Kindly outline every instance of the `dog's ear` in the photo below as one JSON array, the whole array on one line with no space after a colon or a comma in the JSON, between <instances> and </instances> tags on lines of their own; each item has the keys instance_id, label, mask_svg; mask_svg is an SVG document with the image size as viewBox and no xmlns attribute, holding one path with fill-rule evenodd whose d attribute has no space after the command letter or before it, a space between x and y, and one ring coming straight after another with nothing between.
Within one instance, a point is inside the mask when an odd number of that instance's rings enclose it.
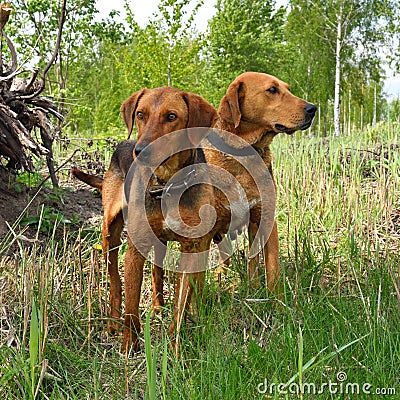
<instances>
[{"instance_id":1,"label":"dog's ear","mask_svg":"<svg viewBox=\"0 0 400 400\"><path fill-rule=\"evenodd\" d=\"M240 107L239 102L239 96L241 88L241 82L235 81L229 86L225 96L221 100L219 108L219 115L222 119L232 123L232 121L236 129L240 123L241 115Z\"/></svg>"},{"instance_id":2,"label":"dog's ear","mask_svg":"<svg viewBox=\"0 0 400 400\"><path fill-rule=\"evenodd\" d=\"M183 92L183 99L187 105L188 111L188 117L187 128L200 127L211 127L216 119L217 115L215 108L204 99L200 96L193 93L187 92Z\"/></svg>"},{"instance_id":3,"label":"dog's ear","mask_svg":"<svg viewBox=\"0 0 400 400\"><path fill-rule=\"evenodd\" d=\"M122 116L123 119L128 129L128 139L129 139L133 129L133 126L135 117L135 113L137 106L138 102L146 90L147 89L143 89L141 90L136 92L130 96L127 100L123 102L120 109Z\"/></svg>"},{"instance_id":4,"label":"dog's ear","mask_svg":"<svg viewBox=\"0 0 400 400\"><path fill-rule=\"evenodd\" d=\"M213 106L200 96L189 92L183 92L183 98L188 108L188 117L187 128L197 128L212 127L217 117L217 112ZM211 131L204 129L190 129L187 131L189 140L193 145L197 147L204 138Z\"/></svg>"}]
</instances>

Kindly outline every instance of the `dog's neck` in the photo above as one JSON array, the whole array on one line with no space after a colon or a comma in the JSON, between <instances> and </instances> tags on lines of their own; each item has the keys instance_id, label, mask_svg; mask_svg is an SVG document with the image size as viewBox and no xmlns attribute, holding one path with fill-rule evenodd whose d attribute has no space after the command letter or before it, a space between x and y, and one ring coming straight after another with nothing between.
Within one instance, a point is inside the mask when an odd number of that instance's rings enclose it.
<instances>
[{"instance_id":1,"label":"dog's neck","mask_svg":"<svg viewBox=\"0 0 400 400\"><path fill-rule=\"evenodd\" d=\"M153 172L153 176L148 187L148 191L151 197L158 199L162 198L165 195L177 190L181 190L190 186L196 176L196 172L195 168L188 168L187 172L180 179L170 180L177 173L184 168L194 165L198 161L200 149L194 149L189 151L190 154L186 161L181 164L180 168L171 170L171 168L160 166L157 170Z\"/></svg>"},{"instance_id":2,"label":"dog's neck","mask_svg":"<svg viewBox=\"0 0 400 400\"><path fill-rule=\"evenodd\" d=\"M245 119L241 119L239 124L236 128L232 121L228 121L220 117L214 127L215 129L219 129L225 131L231 132L247 142L251 146L263 157L264 154L269 153L269 148L272 141L277 134L276 132L269 130L265 127L260 126L256 123Z\"/></svg>"},{"instance_id":3,"label":"dog's neck","mask_svg":"<svg viewBox=\"0 0 400 400\"><path fill-rule=\"evenodd\" d=\"M167 182L180 170L194 163L196 156L196 149L188 149L175 154L156 168L153 172L153 176L155 177L158 182Z\"/></svg>"}]
</instances>

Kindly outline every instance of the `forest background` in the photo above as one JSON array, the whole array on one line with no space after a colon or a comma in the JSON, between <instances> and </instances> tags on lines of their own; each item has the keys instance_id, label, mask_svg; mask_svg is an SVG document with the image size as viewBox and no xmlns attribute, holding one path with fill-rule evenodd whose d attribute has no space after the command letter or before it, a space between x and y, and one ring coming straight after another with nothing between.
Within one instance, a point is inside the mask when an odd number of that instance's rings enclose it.
<instances>
[{"instance_id":1,"label":"forest background","mask_svg":"<svg viewBox=\"0 0 400 400\"><path fill-rule=\"evenodd\" d=\"M143 3L124 1L124 14L114 10L106 18L99 14L97 0L68 0L61 48L56 63L47 76L46 94L58 104L58 112L67 116L60 135L115 136L124 137L125 131L119 112L120 104L133 92L143 87L155 87L169 85L198 93L217 106L228 85L236 76L245 71L259 71L275 75L290 83L293 93L318 105L318 114L311 132L317 135L342 134L351 132L383 119L396 119L400 112L400 100L391 98L390 107L384 91L384 83L388 71L397 71L400 64L399 37L399 10L394 0L337 1L307 0L274 1L246 0L220 0L214 2L187 0L160 0L157 9L146 23L138 24L136 14L143 13ZM60 9L59 0L15 0L13 10L6 32L17 45L19 60L30 60L20 67L28 67L32 60L40 67L46 64L55 46ZM209 22L201 21L201 30L196 29L199 10L209 6L216 6Z\"/></svg>"}]
</instances>

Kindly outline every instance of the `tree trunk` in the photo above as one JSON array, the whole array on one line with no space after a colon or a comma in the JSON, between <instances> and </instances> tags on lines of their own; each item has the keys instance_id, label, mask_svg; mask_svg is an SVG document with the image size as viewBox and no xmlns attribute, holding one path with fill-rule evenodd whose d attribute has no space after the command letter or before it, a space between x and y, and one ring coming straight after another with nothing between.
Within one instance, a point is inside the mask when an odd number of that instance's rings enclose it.
<instances>
[{"instance_id":1,"label":"tree trunk","mask_svg":"<svg viewBox=\"0 0 400 400\"><path fill-rule=\"evenodd\" d=\"M167 75L167 86L171 86L171 52L169 49L168 58Z\"/></svg>"},{"instance_id":2,"label":"tree trunk","mask_svg":"<svg viewBox=\"0 0 400 400\"><path fill-rule=\"evenodd\" d=\"M334 130L335 136L340 136L341 132L340 117L340 90L341 68L341 59L342 37L342 22L343 6L344 5L340 4L339 11L337 18L337 25L336 46L336 50L335 79L334 102Z\"/></svg>"}]
</instances>

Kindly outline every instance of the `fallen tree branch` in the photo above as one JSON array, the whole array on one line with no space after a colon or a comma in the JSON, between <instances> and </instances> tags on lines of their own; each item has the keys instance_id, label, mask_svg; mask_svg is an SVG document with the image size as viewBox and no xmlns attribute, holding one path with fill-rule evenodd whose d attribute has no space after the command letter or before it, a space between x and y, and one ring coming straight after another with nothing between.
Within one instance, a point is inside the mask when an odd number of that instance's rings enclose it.
<instances>
[{"instance_id":1,"label":"fallen tree branch","mask_svg":"<svg viewBox=\"0 0 400 400\"><path fill-rule=\"evenodd\" d=\"M12 8L8 3L6 5L0 4L0 31L5 40L10 54L10 61L6 72L2 73L2 50L0 47L0 155L9 159L8 168L31 171L34 169L31 155L33 154L39 157L45 157L53 185L58 186L54 164L52 149L55 127L50 118L51 114L61 121L63 117L57 110L56 106L51 99L39 96L45 89L47 74L59 56L63 29L66 18L66 6L67 0L63 0L61 7L59 19L56 43L51 57L41 72L38 68L34 68L29 78L19 77L22 73L30 71L25 69L18 70L17 54L12 40L1 30L6 24ZM40 134L41 144L32 133L36 129Z\"/></svg>"},{"instance_id":2,"label":"fallen tree branch","mask_svg":"<svg viewBox=\"0 0 400 400\"><path fill-rule=\"evenodd\" d=\"M45 88L45 79L48 72L51 67L55 61L59 52L61 42L62 32L65 20L66 14L66 0L63 0L59 22L59 26L58 31L56 45L51 58L43 70L41 76L39 88L33 93L29 95L12 96L8 99L6 101L7 104L14 100L27 100L32 99L38 96L42 93Z\"/></svg>"}]
</instances>

